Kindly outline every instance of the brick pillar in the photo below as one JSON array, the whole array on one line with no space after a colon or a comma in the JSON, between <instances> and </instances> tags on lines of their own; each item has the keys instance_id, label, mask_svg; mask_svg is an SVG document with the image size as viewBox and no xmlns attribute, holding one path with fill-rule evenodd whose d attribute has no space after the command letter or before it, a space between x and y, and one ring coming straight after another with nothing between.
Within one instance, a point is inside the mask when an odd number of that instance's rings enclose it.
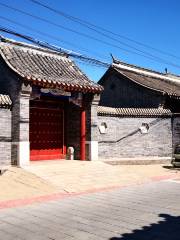
<instances>
[{"instance_id":1,"label":"brick pillar","mask_svg":"<svg viewBox=\"0 0 180 240\"><path fill-rule=\"evenodd\" d=\"M81 112L81 128L80 133L81 131L80 138L80 160L85 160L86 158L86 148L85 144L86 140L86 113L84 109L82 109Z\"/></svg>"},{"instance_id":2,"label":"brick pillar","mask_svg":"<svg viewBox=\"0 0 180 240\"><path fill-rule=\"evenodd\" d=\"M100 96L99 94L95 94L91 103L91 107L90 122L91 128L90 130L91 132L89 144L89 160L94 161L94 160L98 160L98 121L97 110L100 98Z\"/></svg>"},{"instance_id":3,"label":"brick pillar","mask_svg":"<svg viewBox=\"0 0 180 240\"><path fill-rule=\"evenodd\" d=\"M13 163L18 165L19 166L24 166L29 164L30 160L30 153L29 132L29 106L30 96L32 88L28 85L27 87L23 84L20 91L19 95L15 101L13 106L12 113L12 157Z\"/></svg>"}]
</instances>

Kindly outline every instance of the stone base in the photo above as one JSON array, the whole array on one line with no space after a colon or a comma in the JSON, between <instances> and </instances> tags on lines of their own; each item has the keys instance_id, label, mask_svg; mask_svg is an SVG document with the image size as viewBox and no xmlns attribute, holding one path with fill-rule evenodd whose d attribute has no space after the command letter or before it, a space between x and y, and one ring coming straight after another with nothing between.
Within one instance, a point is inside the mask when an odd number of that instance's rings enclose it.
<instances>
[{"instance_id":1,"label":"stone base","mask_svg":"<svg viewBox=\"0 0 180 240\"><path fill-rule=\"evenodd\" d=\"M88 148L89 153L88 151L88 160L93 161L97 161L98 159L98 141L86 141L86 143L89 147Z\"/></svg>"},{"instance_id":2,"label":"stone base","mask_svg":"<svg viewBox=\"0 0 180 240\"><path fill-rule=\"evenodd\" d=\"M18 161L18 166L21 167L26 166L30 164L30 145L29 141L21 141L20 143L19 141Z\"/></svg>"},{"instance_id":3,"label":"stone base","mask_svg":"<svg viewBox=\"0 0 180 240\"><path fill-rule=\"evenodd\" d=\"M102 161L109 164L114 165L143 165L160 164L170 164L172 159L171 157L149 157L145 158L121 158L117 159L101 160Z\"/></svg>"}]
</instances>

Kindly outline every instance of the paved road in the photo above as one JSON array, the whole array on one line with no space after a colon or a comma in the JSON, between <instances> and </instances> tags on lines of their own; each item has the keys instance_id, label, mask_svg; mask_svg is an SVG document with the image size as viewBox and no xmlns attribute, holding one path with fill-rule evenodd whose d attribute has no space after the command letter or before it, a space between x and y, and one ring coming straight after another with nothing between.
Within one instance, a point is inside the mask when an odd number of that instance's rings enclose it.
<instances>
[{"instance_id":1,"label":"paved road","mask_svg":"<svg viewBox=\"0 0 180 240\"><path fill-rule=\"evenodd\" d=\"M124 188L107 192L100 192L96 193L70 197L65 199L15 208L11 209L6 209L0 210L0 240L74 240L72 239L80 240L135 240L180 240L180 182L165 181Z\"/></svg>"}]
</instances>

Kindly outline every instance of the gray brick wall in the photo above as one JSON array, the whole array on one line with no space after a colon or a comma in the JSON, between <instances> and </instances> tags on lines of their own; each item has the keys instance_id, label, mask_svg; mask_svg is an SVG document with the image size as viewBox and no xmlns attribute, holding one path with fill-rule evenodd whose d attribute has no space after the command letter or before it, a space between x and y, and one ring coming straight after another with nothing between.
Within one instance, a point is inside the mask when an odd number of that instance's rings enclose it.
<instances>
[{"instance_id":1,"label":"gray brick wall","mask_svg":"<svg viewBox=\"0 0 180 240\"><path fill-rule=\"evenodd\" d=\"M11 113L10 109L0 108L0 144L0 166L12 165L11 164Z\"/></svg>"},{"instance_id":2,"label":"gray brick wall","mask_svg":"<svg viewBox=\"0 0 180 240\"><path fill-rule=\"evenodd\" d=\"M18 101L17 95L18 97L20 90L20 80L15 73L12 72L5 63L1 56L0 58L0 90L1 94L5 94L9 95L13 103L13 106L15 105L16 101ZM13 107L12 108L12 112L9 111L11 110L5 109L1 109L0 108L1 112L0 114L4 116L4 120L5 118L9 127L8 133L3 133L4 130L2 122L1 125L1 133L8 137L6 138L8 139L12 137L11 141L17 141L17 136L14 135L14 130L12 129L17 129L17 127L15 124L12 128L13 122L13 116L12 118L13 112ZM0 161L3 165L6 160L6 164L14 163L12 159L14 153L14 149L12 144L7 141L5 142L1 141L0 157ZM3 148L5 144L6 148ZM2 116L1 119L3 119Z\"/></svg>"},{"instance_id":3,"label":"gray brick wall","mask_svg":"<svg viewBox=\"0 0 180 240\"><path fill-rule=\"evenodd\" d=\"M111 74L107 75L104 76L104 82L100 84L102 84L104 88L104 90L101 95L100 104L102 106L121 108L128 108L149 107L149 108L153 107L157 107L164 102L165 98L163 95L153 90L146 88L135 83L122 75L118 74L117 74L112 71Z\"/></svg>"},{"instance_id":4,"label":"gray brick wall","mask_svg":"<svg viewBox=\"0 0 180 240\"><path fill-rule=\"evenodd\" d=\"M98 125L104 122L107 124L107 130L105 134L101 134L99 131L99 159L108 160L116 159L120 158L157 157L172 157L172 133L171 118L126 118L110 117L98 116ZM150 127L148 133L142 134L139 130L139 128L143 123L148 123Z\"/></svg>"},{"instance_id":5,"label":"gray brick wall","mask_svg":"<svg viewBox=\"0 0 180 240\"><path fill-rule=\"evenodd\" d=\"M31 87L27 86L27 87L23 85L21 80L20 77L11 70L10 70L1 57L0 58L0 92L3 94L8 94L10 97L12 101L12 121L11 125L12 147L10 151L11 151L11 163L13 164L17 164L18 156L18 143L21 141L28 141L29 139L29 100L31 89Z\"/></svg>"},{"instance_id":6,"label":"gray brick wall","mask_svg":"<svg viewBox=\"0 0 180 240\"><path fill-rule=\"evenodd\" d=\"M24 141L29 141L29 107L30 101L31 87L29 86L25 87L23 83L21 90L21 91L17 96L16 94L16 99L13 104L12 111L12 163L14 164L18 164L18 148L19 142Z\"/></svg>"},{"instance_id":7,"label":"gray brick wall","mask_svg":"<svg viewBox=\"0 0 180 240\"><path fill-rule=\"evenodd\" d=\"M173 152L174 150L176 145L179 144L180 144L180 117L175 117L172 119L173 127L172 126L173 134Z\"/></svg>"},{"instance_id":8,"label":"gray brick wall","mask_svg":"<svg viewBox=\"0 0 180 240\"><path fill-rule=\"evenodd\" d=\"M86 129L86 140L89 141L94 141L98 140L98 128L97 111L98 105L100 97L100 95L98 94L92 95L92 94L86 97L86 122L87 120Z\"/></svg>"}]
</instances>

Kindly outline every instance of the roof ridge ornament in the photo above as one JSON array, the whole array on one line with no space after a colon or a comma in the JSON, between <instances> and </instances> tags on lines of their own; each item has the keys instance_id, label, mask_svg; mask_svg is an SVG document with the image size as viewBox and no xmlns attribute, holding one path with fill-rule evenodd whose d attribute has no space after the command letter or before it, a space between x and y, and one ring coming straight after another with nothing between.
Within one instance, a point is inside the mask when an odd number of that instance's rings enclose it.
<instances>
[{"instance_id":1,"label":"roof ridge ornament","mask_svg":"<svg viewBox=\"0 0 180 240\"><path fill-rule=\"evenodd\" d=\"M116 64L120 63L121 61L114 57L112 53L110 53L111 59L112 57L112 62Z\"/></svg>"}]
</instances>

